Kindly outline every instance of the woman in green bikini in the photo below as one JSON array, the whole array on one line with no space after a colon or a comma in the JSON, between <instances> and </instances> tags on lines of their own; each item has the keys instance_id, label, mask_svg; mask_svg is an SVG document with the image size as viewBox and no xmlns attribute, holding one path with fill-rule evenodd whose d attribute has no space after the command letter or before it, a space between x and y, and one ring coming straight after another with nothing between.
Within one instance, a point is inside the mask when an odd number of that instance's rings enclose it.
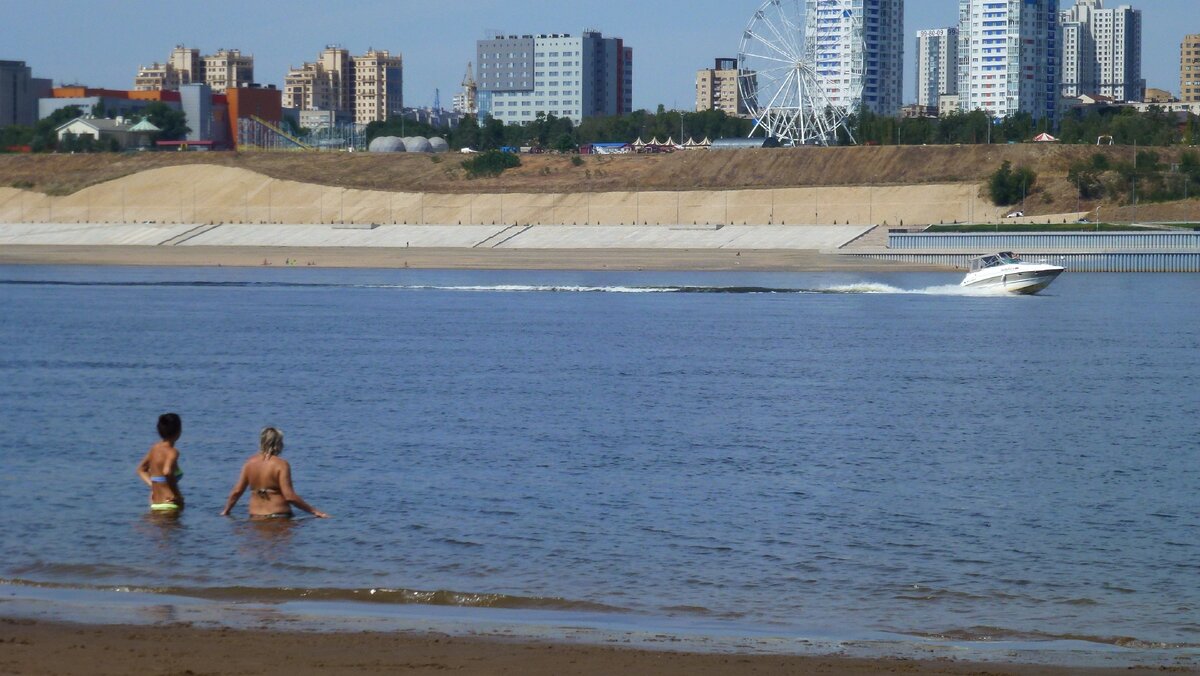
<instances>
[{"instance_id":1,"label":"woman in green bikini","mask_svg":"<svg viewBox=\"0 0 1200 676\"><path fill-rule=\"evenodd\" d=\"M157 430L161 440L153 445L137 467L137 475L151 488L150 507L153 512L176 513L184 508L184 499L178 485L183 473L179 466L179 451L174 447L182 432L181 417L174 413L167 413L160 416L157 423Z\"/></svg>"},{"instance_id":2,"label":"woman in green bikini","mask_svg":"<svg viewBox=\"0 0 1200 676\"><path fill-rule=\"evenodd\" d=\"M248 487L252 492L249 507L250 518L289 518L293 516L291 506L295 506L320 518L329 518L327 514L315 509L296 493L292 483L290 466L288 462L279 457L283 449L283 432L268 426L261 431L259 452L246 461L230 494L221 516L227 516Z\"/></svg>"}]
</instances>

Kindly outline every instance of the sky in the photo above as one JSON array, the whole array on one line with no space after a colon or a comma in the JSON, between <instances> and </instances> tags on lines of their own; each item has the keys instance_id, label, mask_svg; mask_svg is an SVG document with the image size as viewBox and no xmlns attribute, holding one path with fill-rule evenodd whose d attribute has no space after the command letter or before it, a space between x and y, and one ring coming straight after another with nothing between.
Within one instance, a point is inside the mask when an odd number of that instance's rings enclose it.
<instances>
[{"instance_id":1,"label":"sky","mask_svg":"<svg viewBox=\"0 0 1200 676\"><path fill-rule=\"evenodd\" d=\"M154 0L24 0L5 0L0 23L0 60L25 60L37 77L50 77L57 83L81 83L96 87L130 89L139 65L165 60L176 43L198 48L205 54L232 47L255 56L255 77L260 83L281 85L288 68L314 59L327 44L339 44L357 54L373 48L403 53L405 66L404 105L429 106L438 88L445 108L459 89L468 60L474 61L475 41L493 33L578 33L591 28L622 39L634 49L634 108L694 108L695 71L712 65L714 57L736 56L741 33L762 0L452 0L343 0L291 0L284 2L217 0L183 3ZM1185 34L1200 33L1200 0L1126 0L1143 11L1143 74L1149 85L1178 93L1179 46ZM955 25L959 0L906 0L905 102L915 99L915 35L917 30ZM1109 0L1105 6L1123 4Z\"/></svg>"}]
</instances>

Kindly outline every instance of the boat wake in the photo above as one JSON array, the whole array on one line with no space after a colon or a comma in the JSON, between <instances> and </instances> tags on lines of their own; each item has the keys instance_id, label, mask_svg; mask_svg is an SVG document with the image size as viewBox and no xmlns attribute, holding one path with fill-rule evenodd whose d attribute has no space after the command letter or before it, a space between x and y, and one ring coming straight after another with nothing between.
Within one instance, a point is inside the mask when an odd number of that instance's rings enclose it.
<instances>
[{"instance_id":1,"label":"boat wake","mask_svg":"<svg viewBox=\"0 0 1200 676\"><path fill-rule=\"evenodd\" d=\"M126 287L183 287L225 289L241 288L256 289L289 288L392 290L490 293L643 294L747 294L838 295L910 295L969 296L1008 295L990 290L983 290L952 285L944 285L915 289L905 289L881 283L867 282L815 287L726 286L680 285L633 286L627 285L541 285L511 284L485 285L432 285L280 282L248 281L139 281L95 282L52 280L0 280L0 285Z\"/></svg>"}]
</instances>

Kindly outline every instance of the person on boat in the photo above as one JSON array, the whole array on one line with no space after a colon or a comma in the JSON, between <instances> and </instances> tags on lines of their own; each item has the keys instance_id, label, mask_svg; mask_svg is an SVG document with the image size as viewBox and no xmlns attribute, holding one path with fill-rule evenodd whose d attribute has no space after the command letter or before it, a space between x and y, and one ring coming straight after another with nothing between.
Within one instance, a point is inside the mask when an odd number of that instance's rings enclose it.
<instances>
[{"instance_id":1,"label":"person on boat","mask_svg":"<svg viewBox=\"0 0 1200 676\"><path fill-rule=\"evenodd\" d=\"M184 499L179 487L179 481L183 478L183 473L179 466L179 451L175 446L182 434L182 425L180 415L173 413L165 413L158 417L157 430L161 440L154 444L137 466L137 474L150 489L150 507L153 512L177 513L184 508Z\"/></svg>"},{"instance_id":2,"label":"person on boat","mask_svg":"<svg viewBox=\"0 0 1200 676\"><path fill-rule=\"evenodd\" d=\"M293 505L320 518L328 518L329 515L314 508L295 492L292 482L290 464L279 456L283 450L283 433L276 428L266 427L260 434L259 452L245 462L221 514L227 517L247 488L251 490L249 513L252 518L291 518Z\"/></svg>"}]
</instances>

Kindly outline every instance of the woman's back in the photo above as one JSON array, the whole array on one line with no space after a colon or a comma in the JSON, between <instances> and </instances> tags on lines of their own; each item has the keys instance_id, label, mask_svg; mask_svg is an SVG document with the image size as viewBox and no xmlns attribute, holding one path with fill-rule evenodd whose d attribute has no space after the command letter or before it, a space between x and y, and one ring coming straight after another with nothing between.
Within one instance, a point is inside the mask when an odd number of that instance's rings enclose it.
<instances>
[{"instance_id":1,"label":"woman's back","mask_svg":"<svg viewBox=\"0 0 1200 676\"><path fill-rule=\"evenodd\" d=\"M252 517L292 517L292 504L320 518L327 518L328 515L312 507L295 492L292 483L290 465L278 455L283 451L283 434L274 427L266 427L260 435L259 452L244 463L238 479L231 491L222 515L227 516L247 488L252 492L249 512Z\"/></svg>"},{"instance_id":2,"label":"woman's back","mask_svg":"<svg viewBox=\"0 0 1200 676\"><path fill-rule=\"evenodd\" d=\"M284 491L285 485L290 493L290 484L283 479L285 473L290 469L287 462L277 456L265 456L257 454L247 460L244 470L246 479L251 493L250 514L258 516L291 515L291 509L288 498Z\"/></svg>"}]
</instances>

